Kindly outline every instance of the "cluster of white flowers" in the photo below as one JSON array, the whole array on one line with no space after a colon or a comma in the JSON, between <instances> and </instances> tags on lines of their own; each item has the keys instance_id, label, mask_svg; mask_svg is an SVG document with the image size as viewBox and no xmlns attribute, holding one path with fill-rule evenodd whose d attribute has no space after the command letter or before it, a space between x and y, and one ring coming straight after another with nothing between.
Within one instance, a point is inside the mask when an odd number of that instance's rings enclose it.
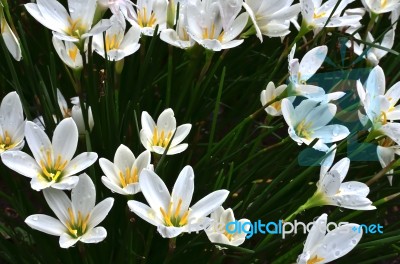
<instances>
[{"instance_id":1,"label":"cluster of white flowers","mask_svg":"<svg viewBox=\"0 0 400 264\"><path fill-rule=\"evenodd\" d=\"M393 45L399 15L400 0L363 1L364 8L344 10L353 0L327 0L302 0L294 5L292 0L189 0L185 1L139 0L134 3L128 0L68 0L68 10L56 0L39 0L25 5L27 11L40 23L54 32L52 42L59 57L68 67L78 72L83 68L90 49L111 61L119 61L139 50L141 37L159 34L162 41L179 48L188 49L197 44L215 52L242 45L246 36L256 35L262 43L263 36L283 38L289 34L292 23L297 29L299 38L312 31L317 35L324 27L341 28L355 37L345 45L354 48L354 52L375 66L364 84L359 80L356 87L362 108L359 112L360 121L369 132L369 139L380 142L377 151L382 167L388 166L400 150L400 108L396 105L400 97L400 81L386 91L385 76L378 63ZM46 201L59 220L49 216L34 214L24 221L34 229L60 237L60 247L67 248L78 242L96 243L105 239L107 232L103 227L97 227L105 218L113 206L114 198L107 198L95 206L96 194L95 185L87 174L76 175L97 162L98 153L86 152L74 157L80 135L93 128L94 122L90 106L86 107L88 116L85 124L81 106L87 106L76 97L72 98L71 110L61 92L57 90L58 103L63 120L54 119L57 124L51 141L45 132L43 117L39 117L32 122L24 120L22 105L16 92L9 93L3 100L0 109L0 151L3 164L18 173L31 179L31 188L43 192ZM161 178L155 173L151 155L172 155L182 153L189 145L181 142L189 135L192 125L186 124L178 126L172 109L166 109L159 116L156 123L147 111L142 111L140 141L146 150L136 157L126 145L119 145L112 162L105 158L100 158L99 163L104 175L101 179L104 185L113 192L130 197L142 191L148 205L132 199L128 201L129 210L156 227L163 238L173 238L184 232L195 232L205 230L211 242L239 246L245 239L243 234L229 234L218 229L206 229L212 222L224 225L235 220L233 210L221 207L229 195L229 190L214 191L191 206L194 189L194 173L191 166L184 167L178 176L171 193ZM261 102L267 113L273 116L282 115L288 126L288 135L299 145L305 144L328 154L321 164L321 171L316 191L306 204L310 206L331 205L356 210L369 210L376 209L368 198L369 188L363 183L355 181L342 183L350 167L350 158L344 158L332 166L337 145L328 145L345 139L351 132L345 125L329 124L336 115L337 107L333 102L345 96L343 92L326 93L323 87L307 83L323 64L328 53L327 46L319 46L309 50L300 61L294 57L297 51L294 43L288 57L289 83L277 86L271 81L261 95ZM341 228L358 226L352 223L326 234L327 215L323 214L316 221L308 237L297 263L325 263L343 256L355 247L361 238L361 233L342 234ZM386 32L379 43L385 50L367 46L363 40L374 42L374 37L369 31L363 36L357 33L362 26L360 20L368 11L372 26L379 14L391 12L392 29ZM7 21L0 3L1 34L9 51L16 60L23 58L18 37ZM33 157L22 151L25 139ZM113 14L110 19L101 18L109 8ZM66 195L65 190L71 190L71 199ZM338 247L333 250L333 240Z\"/></svg>"}]
</instances>

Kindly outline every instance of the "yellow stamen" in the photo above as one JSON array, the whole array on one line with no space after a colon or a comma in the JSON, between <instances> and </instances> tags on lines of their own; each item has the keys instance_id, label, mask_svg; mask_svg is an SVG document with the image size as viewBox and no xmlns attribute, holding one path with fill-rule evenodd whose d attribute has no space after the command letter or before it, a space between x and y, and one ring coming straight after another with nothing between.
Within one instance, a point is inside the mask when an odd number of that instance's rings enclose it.
<instances>
[{"instance_id":1,"label":"yellow stamen","mask_svg":"<svg viewBox=\"0 0 400 264\"><path fill-rule=\"evenodd\" d=\"M307 139L311 139L311 134L312 136L313 132L308 130L312 127L312 122L306 123L304 119L303 121L300 122L296 128L296 133L297 131L298 136L303 137Z\"/></svg>"},{"instance_id":2,"label":"yellow stamen","mask_svg":"<svg viewBox=\"0 0 400 264\"><path fill-rule=\"evenodd\" d=\"M130 183L137 183L139 179L138 176L138 169L135 167L132 172L132 176L131 179L132 179Z\"/></svg>"},{"instance_id":3,"label":"yellow stamen","mask_svg":"<svg viewBox=\"0 0 400 264\"><path fill-rule=\"evenodd\" d=\"M122 172L120 170L119 176L120 182L123 188L126 187L127 184L126 183L125 178Z\"/></svg>"},{"instance_id":4,"label":"yellow stamen","mask_svg":"<svg viewBox=\"0 0 400 264\"><path fill-rule=\"evenodd\" d=\"M387 124L387 116L385 112L383 111L382 110L380 117L382 124L383 125Z\"/></svg>"},{"instance_id":5,"label":"yellow stamen","mask_svg":"<svg viewBox=\"0 0 400 264\"><path fill-rule=\"evenodd\" d=\"M75 45L74 48L70 49L69 48L68 54L71 59L72 59L75 63L76 59L78 53L78 49Z\"/></svg>"},{"instance_id":6,"label":"yellow stamen","mask_svg":"<svg viewBox=\"0 0 400 264\"><path fill-rule=\"evenodd\" d=\"M324 17L326 14L326 12L324 12L317 14L318 13L314 13L313 18L316 19Z\"/></svg>"},{"instance_id":7,"label":"yellow stamen","mask_svg":"<svg viewBox=\"0 0 400 264\"><path fill-rule=\"evenodd\" d=\"M170 219L167 215L163 209L163 208L160 207L160 210L163 217L166 225L169 226L173 226L173 225Z\"/></svg>"},{"instance_id":8,"label":"yellow stamen","mask_svg":"<svg viewBox=\"0 0 400 264\"><path fill-rule=\"evenodd\" d=\"M147 10L145 6L141 11L138 12L138 15L137 22L140 27L152 27L156 24L157 18L156 19L155 14L152 10L149 20L147 17Z\"/></svg>"},{"instance_id":9,"label":"yellow stamen","mask_svg":"<svg viewBox=\"0 0 400 264\"><path fill-rule=\"evenodd\" d=\"M72 208L68 208L68 212L70 221L69 223L72 225L76 224L75 223L75 218Z\"/></svg>"},{"instance_id":10,"label":"yellow stamen","mask_svg":"<svg viewBox=\"0 0 400 264\"><path fill-rule=\"evenodd\" d=\"M109 51L114 49L118 49L120 45L120 43L118 43L117 39L117 35L115 34L111 37L107 35L106 38L106 51Z\"/></svg>"},{"instance_id":11,"label":"yellow stamen","mask_svg":"<svg viewBox=\"0 0 400 264\"><path fill-rule=\"evenodd\" d=\"M386 7L387 3L387 0L381 0L381 6L382 8Z\"/></svg>"},{"instance_id":12,"label":"yellow stamen","mask_svg":"<svg viewBox=\"0 0 400 264\"><path fill-rule=\"evenodd\" d=\"M308 260L307 263L308 264L315 264L320 262L324 260L324 258L318 258L317 254L315 257Z\"/></svg>"},{"instance_id":13,"label":"yellow stamen","mask_svg":"<svg viewBox=\"0 0 400 264\"><path fill-rule=\"evenodd\" d=\"M189 211L186 211L185 214L184 214L179 222L179 226L183 226L187 224L188 217L189 213Z\"/></svg>"},{"instance_id":14,"label":"yellow stamen","mask_svg":"<svg viewBox=\"0 0 400 264\"><path fill-rule=\"evenodd\" d=\"M68 208L68 216L69 218L67 222L66 221L66 226L70 234L71 235L76 238L77 237L81 236L86 232L88 223L90 217L90 213L85 216L79 211L78 212L77 218L76 220L75 215L72 209L73 208Z\"/></svg>"},{"instance_id":15,"label":"yellow stamen","mask_svg":"<svg viewBox=\"0 0 400 264\"><path fill-rule=\"evenodd\" d=\"M177 218L178 218L182 203L182 199L179 199L178 205L175 212L174 217Z\"/></svg>"}]
</instances>

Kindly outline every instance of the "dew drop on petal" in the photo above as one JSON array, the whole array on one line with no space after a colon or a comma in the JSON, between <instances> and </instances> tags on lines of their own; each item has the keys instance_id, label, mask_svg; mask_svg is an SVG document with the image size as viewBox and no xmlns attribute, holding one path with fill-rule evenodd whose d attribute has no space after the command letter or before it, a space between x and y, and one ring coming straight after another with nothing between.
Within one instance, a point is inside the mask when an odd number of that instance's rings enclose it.
<instances>
[{"instance_id":1,"label":"dew drop on petal","mask_svg":"<svg viewBox=\"0 0 400 264\"><path fill-rule=\"evenodd\" d=\"M32 219L34 221L36 221L40 218L37 216L33 216Z\"/></svg>"},{"instance_id":2,"label":"dew drop on petal","mask_svg":"<svg viewBox=\"0 0 400 264\"><path fill-rule=\"evenodd\" d=\"M338 257L339 257L341 252L339 251L335 251L335 256Z\"/></svg>"}]
</instances>

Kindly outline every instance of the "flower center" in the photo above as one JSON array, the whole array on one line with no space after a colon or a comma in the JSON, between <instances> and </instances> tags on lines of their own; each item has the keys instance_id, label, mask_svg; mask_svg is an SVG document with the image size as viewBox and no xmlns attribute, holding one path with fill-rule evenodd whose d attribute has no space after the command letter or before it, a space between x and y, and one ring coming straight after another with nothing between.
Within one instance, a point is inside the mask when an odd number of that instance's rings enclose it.
<instances>
[{"instance_id":1,"label":"flower center","mask_svg":"<svg viewBox=\"0 0 400 264\"><path fill-rule=\"evenodd\" d=\"M140 27L153 27L155 24L157 20L155 16L155 14L152 10L150 17L147 16L147 11L145 6L143 9L138 12L137 21Z\"/></svg>"},{"instance_id":2,"label":"flower center","mask_svg":"<svg viewBox=\"0 0 400 264\"><path fill-rule=\"evenodd\" d=\"M68 17L69 26L66 30L66 33L71 36L73 37L80 38L82 34L82 33L86 32L86 30L81 23L81 19L78 19L74 20L70 17Z\"/></svg>"},{"instance_id":3,"label":"flower center","mask_svg":"<svg viewBox=\"0 0 400 264\"><path fill-rule=\"evenodd\" d=\"M71 59L72 59L75 63L77 55L79 50L78 49L75 45L73 48L68 50L68 54Z\"/></svg>"},{"instance_id":4,"label":"flower center","mask_svg":"<svg viewBox=\"0 0 400 264\"><path fill-rule=\"evenodd\" d=\"M221 42L222 42L224 36L224 32L222 31L217 37L216 34L216 30L214 22L211 27L212 28L203 28L202 31L202 38L205 39L216 39Z\"/></svg>"},{"instance_id":5,"label":"flower center","mask_svg":"<svg viewBox=\"0 0 400 264\"><path fill-rule=\"evenodd\" d=\"M167 135L164 134L166 134L164 130L163 129L159 135L157 127L155 127L153 133L152 145L154 146L158 146L166 148L168 145L171 139L172 135L172 131L169 131Z\"/></svg>"},{"instance_id":6,"label":"flower center","mask_svg":"<svg viewBox=\"0 0 400 264\"><path fill-rule=\"evenodd\" d=\"M307 264L315 264L320 262L324 260L324 258L318 258L317 254L316 256L312 258L307 261Z\"/></svg>"},{"instance_id":7,"label":"flower center","mask_svg":"<svg viewBox=\"0 0 400 264\"><path fill-rule=\"evenodd\" d=\"M40 176L49 182L58 182L60 181L62 177L62 173L66 166L67 166L68 162L66 159L64 162L60 154L58 156L54 165L52 159L50 150L46 150L46 160L41 160L40 162L40 166L42 170L42 174L38 175Z\"/></svg>"},{"instance_id":8,"label":"flower center","mask_svg":"<svg viewBox=\"0 0 400 264\"><path fill-rule=\"evenodd\" d=\"M381 0L381 7L384 8L385 8L387 4L387 0Z\"/></svg>"},{"instance_id":9,"label":"flower center","mask_svg":"<svg viewBox=\"0 0 400 264\"><path fill-rule=\"evenodd\" d=\"M87 226L90 215L91 214L87 214L85 217L79 210L77 216L78 217L76 217L72 208L68 208L69 219L70 220L66 222L66 226L68 230L70 235L75 238L77 238L83 235L87 230Z\"/></svg>"},{"instance_id":10,"label":"flower center","mask_svg":"<svg viewBox=\"0 0 400 264\"><path fill-rule=\"evenodd\" d=\"M312 122L310 122L306 123L304 119L303 121L300 122L296 128L297 135L306 139L311 139L311 136L313 133L310 129L312 125Z\"/></svg>"},{"instance_id":11,"label":"flower center","mask_svg":"<svg viewBox=\"0 0 400 264\"><path fill-rule=\"evenodd\" d=\"M16 144L13 144L10 136L7 131L4 132L4 136L3 138L0 134L0 153L1 153L7 150L14 148Z\"/></svg>"},{"instance_id":12,"label":"flower center","mask_svg":"<svg viewBox=\"0 0 400 264\"><path fill-rule=\"evenodd\" d=\"M127 167L124 174L121 170L119 173L119 178L121 186L124 188L129 184L138 182L138 171L137 167L134 167L134 168L132 171L131 168Z\"/></svg>"},{"instance_id":13,"label":"flower center","mask_svg":"<svg viewBox=\"0 0 400 264\"><path fill-rule=\"evenodd\" d=\"M318 19L324 17L326 14L326 12L322 12L318 14L314 12L313 18L316 19Z\"/></svg>"},{"instance_id":14,"label":"flower center","mask_svg":"<svg viewBox=\"0 0 400 264\"><path fill-rule=\"evenodd\" d=\"M161 207L160 206L160 211L163 217L164 222L166 226L170 226L179 227L186 225L188 222L189 209L181 215L180 212L181 211L182 199L179 199L178 205L177 206L174 213L173 210L173 204L172 200L169 204L167 212Z\"/></svg>"},{"instance_id":15,"label":"flower center","mask_svg":"<svg viewBox=\"0 0 400 264\"><path fill-rule=\"evenodd\" d=\"M118 49L120 45L120 44L117 40L117 35L115 34L111 37L107 35L106 38L105 42L106 46L106 50L107 52L114 49Z\"/></svg>"}]
</instances>

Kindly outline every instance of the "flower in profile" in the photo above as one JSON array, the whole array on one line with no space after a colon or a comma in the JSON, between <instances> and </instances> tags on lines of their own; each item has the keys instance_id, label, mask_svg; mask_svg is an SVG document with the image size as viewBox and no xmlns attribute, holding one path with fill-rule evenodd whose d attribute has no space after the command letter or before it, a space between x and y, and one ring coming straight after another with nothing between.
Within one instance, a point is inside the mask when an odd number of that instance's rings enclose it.
<instances>
[{"instance_id":1,"label":"flower in profile","mask_svg":"<svg viewBox=\"0 0 400 264\"><path fill-rule=\"evenodd\" d=\"M296 18L300 11L300 3L292 5L293 0L272 1L254 0L245 0L243 3L243 7L245 8L249 15L253 23L257 36L262 43L263 39L262 35L270 37L282 37L288 35L290 32L290 20Z\"/></svg>"},{"instance_id":2,"label":"flower in profile","mask_svg":"<svg viewBox=\"0 0 400 264\"><path fill-rule=\"evenodd\" d=\"M101 179L104 185L112 191L124 195L132 195L140 192L139 180L139 176L143 169L152 169L152 165L150 165L151 156L149 151L145 151L136 158L130 149L124 145L121 144L118 148L114 156L114 160L112 162L104 158L100 158L99 163L102 170L105 175Z\"/></svg>"},{"instance_id":3,"label":"flower in profile","mask_svg":"<svg viewBox=\"0 0 400 264\"><path fill-rule=\"evenodd\" d=\"M70 199L63 191L49 188L43 191L44 196L49 206L58 219L42 214L38 214L32 215L26 218L25 223L32 228L45 233L56 236L60 236L59 242L60 248L68 248L75 245L79 241L86 243L98 243L104 240L108 234L104 227L98 226L107 216L113 205L114 198L106 198L95 206L96 196L95 186L90 178L86 173L79 176L79 183L72 190Z\"/></svg>"},{"instance_id":4,"label":"flower in profile","mask_svg":"<svg viewBox=\"0 0 400 264\"><path fill-rule=\"evenodd\" d=\"M346 127L342 125L327 125L335 116L337 108L334 104L328 103L319 103L316 101L309 99L303 100L295 109L289 99L284 98L282 101L281 105L284 118L289 127L288 132L291 138L300 145L304 143L308 145L316 139L319 139L313 147L314 148L321 151L328 151L327 143L331 143L339 141L347 137L350 133Z\"/></svg>"},{"instance_id":5,"label":"flower in profile","mask_svg":"<svg viewBox=\"0 0 400 264\"><path fill-rule=\"evenodd\" d=\"M204 47L204 48L215 51L220 51L223 49L233 48L239 45L244 41L243 39L239 40L236 39L246 26L249 17L247 13L243 13L238 15L242 7L242 1L240 0L223 1L201 0L196 0L188 2L187 6L187 29L189 34L196 42Z\"/></svg>"},{"instance_id":6,"label":"flower in profile","mask_svg":"<svg viewBox=\"0 0 400 264\"><path fill-rule=\"evenodd\" d=\"M204 229L209 225L210 220L207 216L219 207L226 199L229 193L227 190L221 190L215 191L205 197L192 206L190 206L194 190L194 173L192 167L186 166L180 173L176 181L171 195L166 186L159 176L152 171L147 169L143 170L139 177L139 182L143 195L150 206L134 200L128 201L128 205L130 210L149 223L157 227L158 232L165 238L173 238L184 232L196 232Z\"/></svg>"},{"instance_id":7,"label":"flower in profile","mask_svg":"<svg viewBox=\"0 0 400 264\"><path fill-rule=\"evenodd\" d=\"M261 103L263 106L279 97L285 91L287 87L287 85L281 85L275 88L275 84L273 82L269 82L266 88L266 89L261 92L260 99ZM276 102L275 102L270 105L267 107L265 109L268 114L272 116L280 116L282 115L281 106L281 100ZM295 97L289 97L291 98L287 98L293 102L294 98Z\"/></svg>"},{"instance_id":8,"label":"flower in profile","mask_svg":"<svg viewBox=\"0 0 400 264\"><path fill-rule=\"evenodd\" d=\"M53 45L59 57L63 62L65 64L69 67L74 70L78 70L83 68L83 61L82 56L78 47L74 42L60 40L60 39L54 36L52 38Z\"/></svg>"},{"instance_id":9,"label":"flower in profile","mask_svg":"<svg viewBox=\"0 0 400 264\"><path fill-rule=\"evenodd\" d=\"M113 15L110 19L111 23L111 27L105 31L105 47L104 45L103 34L99 34L94 36L93 41L93 46L95 51L104 58L105 56L105 52L107 52L107 56L109 60L114 61L118 61L134 53L139 49L140 45L138 42L140 38L141 30L136 26L132 26L125 35L126 24L125 20L119 20L117 16Z\"/></svg>"},{"instance_id":10,"label":"flower in profile","mask_svg":"<svg viewBox=\"0 0 400 264\"><path fill-rule=\"evenodd\" d=\"M398 0L384 0L380 1L374 0L362 0L362 2L365 8L371 13L377 14L381 14L391 12L395 10L400 7L400 1Z\"/></svg>"},{"instance_id":11,"label":"flower in profile","mask_svg":"<svg viewBox=\"0 0 400 264\"><path fill-rule=\"evenodd\" d=\"M211 213L211 219L212 221L209 227L205 229L206 234L209 239L212 243L216 243L229 245L236 246L243 244L246 238L246 232L235 232L233 233L227 232L226 228L230 228L227 225L228 223L236 221L234 215L232 208L225 209L221 206ZM250 222L248 219L241 219L237 222L243 223ZM217 248L224 249L219 247ZM246 227L250 228L249 226Z\"/></svg>"},{"instance_id":12,"label":"flower in profile","mask_svg":"<svg viewBox=\"0 0 400 264\"><path fill-rule=\"evenodd\" d=\"M106 20L102 20L93 27L92 26L93 21L97 4L97 0L89 0L85 1L77 0L68 0L68 8L69 12L56 0L37 0L37 3L31 3L25 4L25 7L30 14L40 23L53 31L53 35L61 40L76 42L79 42L89 37L102 32L106 30L110 25Z\"/></svg>"},{"instance_id":13,"label":"flower in profile","mask_svg":"<svg viewBox=\"0 0 400 264\"><path fill-rule=\"evenodd\" d=\"M158 32L159 32L166 28L167 12L167 0L138 0L133 11L131 10L126 10L124 14L125 18L130 24L138 26L141 30L141 33L147 36L153 36L156 27L158 24Z\"/></svg>"},{"instance_id":14,"label":"flower in profile","mask_svg":"<svg viewBox=\"0 0 400 264\"><path fill-rule=\"evenodd\" d=\"M163 111L158 118L156 124L150 115L145 111L142 113L141 120L142 128L140 132L140 137L142 145L147 149L158 154L163 154L170 143L170 146L166 154L168 155L172 155L180 153L187 149L188 143L180 144L186 137L189 133L191 129L192 125L190 124L186 124L176 127L176 121L173 110L169 108Z\"/></svg>"},{"instance_id":15,"label":"flower in profile","mask_svg":"<svg viewBox=\"0 0 400 264\"><path fill-rule=\"evenodd\" d=\"M0 154L10 150L20 150L24 145L24 132L25 122L23 114L23 110L21 102L19 97L16 92L9 92L3 99L0 106Z\"/></svg>"},{"instance_id":16,"label":"flower in profile","mask_svg":"<svg viewBox=\"0 0 400 264\"><path fill-rule=\"evenodd\" d=\"M400 143L400 124L391 121L400 120L400 106L396 105L400 98L400 81L395 84L385 93L386 82L385 81L385 74L380 66L376 66L370 73L364 85L359 81L357 83L357 90L360 98L360 102L364 109L365 113L359 112L360 121L364 126L368 126L370 123L369 131L370 129L370 137L376 138L377 137L386 136L390 138L399 145Z\"/></svg>"},{"instance_id":17,"label":"flower in profile","mask_svg":"<svg viewBox=\"0 0 400 264\"><path fill-rule=\"evenodd\" d=\"M13 57L16 61L20 61L22 58L22 54L20 45L19 41L17 37L10 27L4 15L3 6L1 2L0 3L0 31L3 38L5 44L8 50Z\"/></svg>"},{"instance_id":18,"label":"flower in profile","mask_svg":"<svg viewBox=\"0 0 400 264\"><path fill-rule=\"evenodd\" d=\"M303 19L303 23L302 27L306 26L306 30L314 30L315 33L324 27L338 27L351 26L359 23L363 16L357 15L341 15L346 6L355 0L345 0L341 1L335 11L336 4L340 0L330 0L326 1L322 4L322 0L300 0L301 6L301 11Z\"/></svg>"},{"instance_id":19,"label":"flower in profile","mask_svg":"<svg viewBox=\"0 0 400 264\"><path fill-rule=\"evenodd\" d=\"M360 241L363 233L362 228L357 224L350 223L341 225L327 233L327 214L322 214L314 223L310 231L304 244L304 248L302 254L298 255L297 264L321 264L330 262L343 256L350 252Z\"/></svg>"},{"instance_id":20,"label":"flower in profile","mask_svg":"<svg viewBox=\"0 0 400 264\"><path fill-rule=\"evenodd\" d=\"M38 191L50 187L62 190L71 189L78 183L79 177L74 175L92 165L97 159L97 154L93 152L84 152L72 159L73 156L76 151L78 142L78 130L74 121L70 118L66 118L59 123L56 128L53 135L52 142L41 128L32 122L27 121L25 127L25 134L26 140L34 158L21 151L4 152L1 157L4 164L11 169L24 176L31 178L31 188Z\"/></svg>"},{"instance_id":21,"label":"flower in profile","mask_svg":"<svg viewBox=\"0 0 400 264\"><path fill-rule=\"evenodd\" d=\"M191 47L194 46L195 42L190 36L187 31L187 5L183 4L181 4L179 10L179 16L176 25L176 29L168 28L161 31L160 35L160 39L167 43L171 45L182 49L186 49Z\"/></svg>"},{"instance_id":22,"label":"flower in profile","mask_svg":"<svg viewBox=\"0 0 400 264\"><path fill-rule=\"evenodd\" d=\"M366 59L371 65L376 66L380 63L379 62L388 52L378 47L367 47L362 43L358 44L353 41L348 41L346 44L347 47L353 47L354 53L358 55L366 58ZM369 31L366 38L366 42L370 43L374 43L377 45L390 50L393 46L395 37L394 29L390 29L384 36L380 43L376 43L373 37ZM354 35L356 41L362 39L358 33Z\"/></svg>"},{"instance_id":23,"label":"flower in profile","mask_svg":"<svg viewBox=\"0 0 400 264\"><path fill-rule=\"evenodd\" d=\"M344 208L356 210L373 210L377 208L371 204L373 203L366 197L369 193L369 188L366 184L356 181L343 182L348 172L350 164L350 159L346 158L342 159L332 166L336 151L331 148L321 165L320 178L317 184L317 190L313 196L308 200L306 204L315 206L320 205L332 205Z\"/></svg>"}]
</instances>

